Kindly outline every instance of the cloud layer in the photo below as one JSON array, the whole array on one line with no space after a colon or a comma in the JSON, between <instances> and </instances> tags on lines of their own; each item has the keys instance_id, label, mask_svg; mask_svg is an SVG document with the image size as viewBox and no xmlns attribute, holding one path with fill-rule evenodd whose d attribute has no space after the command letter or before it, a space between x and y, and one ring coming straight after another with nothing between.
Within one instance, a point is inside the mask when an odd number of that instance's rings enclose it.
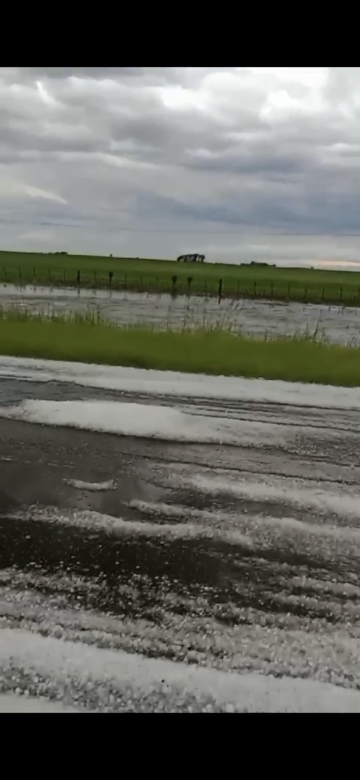
<instances>
[{"instance_id":1,"label":"cloud layer","mask_svg":"<svg viewBox=\"0 0 360 780\"><path fill-rule=\"evenodd\" d=\"M358 198L360 191L360 68L0 68L0 247L47 251L57 249L105 254L168 257L191 251L204 252L209 260L239 261L268 258L279 263L342 261L360 262L360 239L338 237L345 233L359 233Z\"/></svg>"}]
</instances>

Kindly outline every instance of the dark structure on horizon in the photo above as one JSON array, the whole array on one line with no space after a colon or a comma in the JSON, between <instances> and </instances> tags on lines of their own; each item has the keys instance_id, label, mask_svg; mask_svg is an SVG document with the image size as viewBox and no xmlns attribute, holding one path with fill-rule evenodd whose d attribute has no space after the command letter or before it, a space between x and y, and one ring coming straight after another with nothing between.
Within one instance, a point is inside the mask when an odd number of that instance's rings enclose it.
<instances>
[{"instance_id":1,"label":"dark structure on horizon","mask_svg":"<svg viewBox=\"0 0 360 780\"><path fill-rule=\"evenodd\" d=\"M196 262L203 263L205 260L205 255L199 254L195 253L197 254L191 254L181 255L177 258L177 262Z\"/></svg>"}]
</instances>

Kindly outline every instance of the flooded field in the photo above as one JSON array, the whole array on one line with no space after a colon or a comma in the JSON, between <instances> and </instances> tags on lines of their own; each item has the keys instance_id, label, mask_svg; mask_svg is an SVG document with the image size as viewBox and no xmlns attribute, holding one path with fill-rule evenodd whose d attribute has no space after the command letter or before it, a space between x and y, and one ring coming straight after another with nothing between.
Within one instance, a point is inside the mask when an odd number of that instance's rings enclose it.
<instances>
[{"instance_id":1,"label":"flooded field","mask_svg":"<svg viewBox=\"0 0 360 780\"><path fill-rule=\"evenodd\" d=\"M56 313L63 314L67 312L85 313L95 309L106 319L118 325L150 324L158 328L208 327L221 326L249 335L260 336L275 336L314 333L334 343L360 345L360 309L356 308L307 304L225 299L220 302L213 298L160 295L97 290L6 285L0 285L0 307L6 309L17 307L36 313Z\"/></svg>"}]
</instances>

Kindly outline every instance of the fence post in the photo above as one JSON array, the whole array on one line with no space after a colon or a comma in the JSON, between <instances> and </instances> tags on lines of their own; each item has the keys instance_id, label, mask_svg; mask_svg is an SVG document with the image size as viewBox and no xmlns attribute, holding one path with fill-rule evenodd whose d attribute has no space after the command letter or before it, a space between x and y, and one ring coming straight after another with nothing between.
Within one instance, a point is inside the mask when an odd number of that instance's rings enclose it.
<instances>
[{"instance_id":1,"label":"fence post","mask_svg":"<svg viewBox=\"0 0 360 780\"><path fill-rule=\"evenodd\" d=\"M222 277L220 280L219 278L218 295L218 301L219 305L221 303L222 295L222 288L223 282Z\"/></svg>"},{"instance_id":2,"label":"fence post","mask_svg":"<svg viewBox=\"0 0 360 780\"><path fill-rule=\"evenodd\" d=\"M33 271L33 278L35 281L36 277L36 270L34 266Z\"/></svg>"},{"instance_id":3,"label":"fence post","mask_svg":"<svg viewBox=\"0 0 360 780\"><path fill-rule=\"evenodd\" d=\"M271 283L271 297L273 300L274 296L274 286L272 281Z\"/></svg>"},{"instance_id":4,"label":"fence post","mask_svg":"<svg viewBox=\"0 0 360 780\"><path fill-rule=\"evenodd\" d=\"M127 275L125 272L124 277L124 288L127 289Z\"/></svg>"},{"instance_id":5,"label":"fence post","mask_svg":"<svg viewBox=\"0 0 360 780\"><path fill-rule=\"evenodd\" d=\"M193 278L189 276L187 279L188 290L188 294L190 295L192 279Z\"/></svg>"},{"instance_id":6,"label":"fence post","mask_svg":"<svg viewBox=\"0 0 360 780\"><path fill-rule=\"evenodd\" d=\"M306 285L304 292L304 299L306 303L307 301L307 294L308 292L307 287Z\"/></svg>"},{"instance_id":7,"label":"fence post","mask_svg":"<svg viewBox=\"0 0 360 780\"><path fill-rule=\"evenodd\" d=\"M66 271L64 267L63 271L63 275L64 283L66 283Z\"/></svg>"},{"instance_id":8,"label":"fence post","mask_svg":"<svg viewBox=\"0 0 360 780\"><path fill-rule=\"evenodd\" d=\"M291 291L291 286L292 285L288 284L287 294L287 298L290 299Z\"/></svg>"},{"instance_id":9,"label":"fence post","mask_svg":"<svg viewBox=\"0 0 360 780\"><path fill-rule=\"evenodd\" d=\"M80 285L81 279L80 269L79 271L78 269L77 274L77 284Z\"/></svg>"},{"instance_id":10,"label":"fence post","mask_svg":"<svg viewBox=\"0 0 360 780\"><path fill-rule=\"evenodd\" d=\"M343 288L341 285L339 292L339 297L340 301L342 301L343 295Z\"/></svg>"},{"instance_id":11,"label":"fence post","mask_svg":"<svg viewBox=\"0 0 360 780\"><path fill-rule=\"evenodd\" d=\"M257 290L257 286L255 281L254 283L254 296L256 299Z\"/></svg>"},{"instance_id":12,"label":"fence post","mask_svg":"<svg viewBox=\"0 0 360 780\"><path fill-rule=\"evenodd\" d=\"M112 285L113 273L111 270L109 273L109 286L111 286Z\"/></svg>"},{"instance_id":13,"label":"fence post","mask_svg":"<svg viewBox=\"0 0 360 780\"><path fill-rule=\"evenodd\" d=\"M177 277L178 276L174 275L172 277L172 293L175 294L176 292Z\"/></svg>"}]
</instances>

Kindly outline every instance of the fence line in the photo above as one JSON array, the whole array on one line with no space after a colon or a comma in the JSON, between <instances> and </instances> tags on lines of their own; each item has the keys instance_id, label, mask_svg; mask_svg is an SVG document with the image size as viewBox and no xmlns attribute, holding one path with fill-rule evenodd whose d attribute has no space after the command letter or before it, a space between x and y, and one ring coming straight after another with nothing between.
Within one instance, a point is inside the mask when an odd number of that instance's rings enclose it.
<instances>
[{"instance_id":1,"label":"fence line","mask_svg":"<svg viewBox=\"0 0 360 780\"><path fill-rule=\"evenodd\" d=\"M75 287L102 288L143 292L168 293L174 296L184 294L216 296L219 302L224 298L248 298L284 301L317 302L360 306L360 284L357 288L351 286L319 285L280 283L270 281L263 283L231 277L223 278L195 276L155 276L130 275L126 272L116 273L112 271L102 273L97 270L88 270L78 269L72 272L68 269L50 267L38 269L28 269L3 266L0 270L0 283L29 284L35 283L56 286L63 285Z\"/></svg>"}]
</instances>

